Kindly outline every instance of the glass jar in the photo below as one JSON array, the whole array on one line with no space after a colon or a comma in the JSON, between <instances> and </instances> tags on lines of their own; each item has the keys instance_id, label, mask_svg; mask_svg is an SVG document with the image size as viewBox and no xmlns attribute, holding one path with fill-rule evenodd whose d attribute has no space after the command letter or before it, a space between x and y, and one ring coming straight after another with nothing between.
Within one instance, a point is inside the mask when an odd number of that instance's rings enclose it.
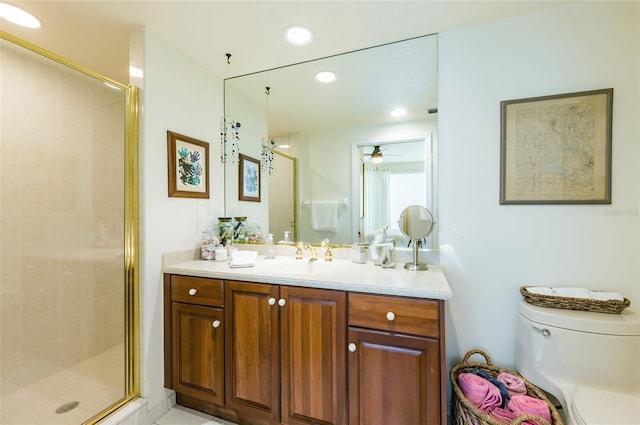
<instances>
[{"instance_id":1,"label":"glass jar","mask_svg":"<svg viewBox=\"0 0 640 425\"><path fill-rule=\"evenodd\" d=\"M233 225L231 217L219 217L218 221L219 243L224 246L233 242Z\"/></svg>"},{"instance_id":2,"label":"glass jar","mask_svg":"<svg viewBox=\"0 0 640 425\"><path fill-rule=\"evenodd\" d=\"M247 216L241 216L239 217L235 217L234 232L234 239L236 243L246 243L246 223Z\"/></svg>"},{"instance_id":3,"label":"glass jar","mask_svg":"<svg viewBox=\"0 0 640 425\"><path fill-rule=\"evenodd\" d=\"M201 260L214 260L215 256L215 249L218 242L217 236L216 238L211 231L203 231L201 238Z\"/></svg>"},{"instance_id":4,"label":"glass jar","mask_svg":"<svg viewBox=\"0 0 640 425\"><path fill-rule=\"evenodd\" d=\"M258 243L263 241L261 230L260 226L259 225L254 223L255 224L250 224L247 226L246 239L248 243Z\"/></svg>"}]
</instances>

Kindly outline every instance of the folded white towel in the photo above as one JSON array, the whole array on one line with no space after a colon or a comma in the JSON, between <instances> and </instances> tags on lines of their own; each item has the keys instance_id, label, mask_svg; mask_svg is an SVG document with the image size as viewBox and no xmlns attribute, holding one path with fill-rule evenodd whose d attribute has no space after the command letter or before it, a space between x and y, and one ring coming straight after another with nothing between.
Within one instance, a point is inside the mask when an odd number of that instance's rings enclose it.
<instances>
[{"instance_id":1,"label":"folded white towel","mask_svg":"<svg viewBox=\"0 0 640 425\"><path fill-rule=\"evenodd\" d=\"M624 301L624 297L621 294L613 292L591 291L591 295L592 299L596 300L605 301L613 300L618 301Z\"/></svg>"},{"instance_id":2,"label":"folded white towel","mask_svg":"<svg viewBox=\"0 0 640 425\"><path fill-rule=\"evenodd\" d=\"M551 296L555 295L552 288L550 287L527 287L526 290L531 293L533 294L542 295L546 295Z\"/></svg>"},{"instance_id":3,"label":"folded white towel","mask_svg":"<svg viewBox=\"0 0 640 425\"><path fill-rule=\"evenodd\" d=\"M624 297L620 294L615 292L611 292L593 291L586 288L572 287L526 287L526 290L530 293L540 295L556 296L561 297L566 297L604 301L611 300L624 301Z\"/></svg>"},{"instance_id":4,"label":"folded white towel","mask_svg":"<svg viewBox=\"0 0 640 425\"><path fill-rule=\"evenodd\" d=\"M563 297L567 297L585 299L591 299L591 295L589 290L585 288L571 287L553 287L554 295Z\"/></svg>"},{"instance_id":5,"label":"folded white towel","mask_svg":"<svg viewBox=\"0 0 640 425\"><path fill-rule=\"evenodd\" d=\"M311 201L311 225L314 230L319 231L323 231L336 232L338 219L338 201Z\"/></svg>"},{"instance_id":6,"label":"folded white towel","mask_svg":"<svg viewBox=\"0 0 640 425\"><path fill-rule=\"evenodd\" d=\"M231 252L231 256L229 264L232 268L246 267L250 267L254 266L257 258L257 251L238 250Z\"/></svg>"}]
</instances>

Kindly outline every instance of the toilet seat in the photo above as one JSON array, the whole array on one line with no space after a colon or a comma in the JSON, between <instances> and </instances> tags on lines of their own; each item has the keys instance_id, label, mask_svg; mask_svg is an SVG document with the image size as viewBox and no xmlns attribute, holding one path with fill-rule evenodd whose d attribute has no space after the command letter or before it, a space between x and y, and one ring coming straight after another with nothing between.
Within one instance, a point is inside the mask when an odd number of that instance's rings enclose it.
<instances>
[{"instance_id":1,"label":"toilet seat","mask_svg":"<svg viewBox=\"0 0 640 425\"><path fill-rule=\"evenodd\" d=\"M571 417L578 425L631 425L640 424L640 395L620 393L593 388L583 387L576 387L571 402Z\"/></svg>"}]
</instances>

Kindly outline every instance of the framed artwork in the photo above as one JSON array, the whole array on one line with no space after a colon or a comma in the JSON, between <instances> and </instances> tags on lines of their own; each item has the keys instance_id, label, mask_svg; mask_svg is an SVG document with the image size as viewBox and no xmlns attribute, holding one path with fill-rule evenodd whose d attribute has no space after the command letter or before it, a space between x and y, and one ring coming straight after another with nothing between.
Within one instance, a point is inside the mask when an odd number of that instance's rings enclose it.
<instances>
[{"instance_id":1,"label":"framed artwork","mask_svg":"<svg viewBox=\"0 0 640 425\"><path fill-rule=\"evenodd\" d=\"M239 196L239 200L248 201L260 202L260 186L261 182L260 169L260 161L242 154L239 154L239 185L238 190Z\"/></svg>"},{"instance_id":2,"label":"framed artwork","mask_svg":"<svg viewBox=\"0 0 640 425\"><path fill-rule=\"evenodd\" d=\"M613 88L506 101L501 101L501 153L500 176L500 204L611 204L611 165Z\"/></svg>"},{"instance_id":3,"label":"framed artwork","mask_svg":"<svg viewBox=\"0 0 640 425\"><path fill-rule=\"evenodd\" d=\"M200 198L209 198L209 164L208 160L209 156L209 144L205 142L167 130L168 160L168 197Z\"/></svg>"}]
</instances>

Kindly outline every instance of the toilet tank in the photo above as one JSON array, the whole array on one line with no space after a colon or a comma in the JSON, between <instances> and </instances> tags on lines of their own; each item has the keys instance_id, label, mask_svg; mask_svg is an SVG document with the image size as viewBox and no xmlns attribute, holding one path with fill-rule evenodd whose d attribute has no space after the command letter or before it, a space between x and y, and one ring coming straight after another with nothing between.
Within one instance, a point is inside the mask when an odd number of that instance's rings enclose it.
<instances>
[{"instance_id":1,"label":"toilet tank","mask_svg":"<svg viewBox=\"0 0 640 425\"><path fill-rule=\"evenodd\" d=\"M597 313L538 307L522 301L519 307L516 338L515 365L518 372L532 383L558 396L559 387L585 386L606 388L612 391L636 394L640 394L640 315L629 308L619 314Z\"/></svg>"}]
</instances>

